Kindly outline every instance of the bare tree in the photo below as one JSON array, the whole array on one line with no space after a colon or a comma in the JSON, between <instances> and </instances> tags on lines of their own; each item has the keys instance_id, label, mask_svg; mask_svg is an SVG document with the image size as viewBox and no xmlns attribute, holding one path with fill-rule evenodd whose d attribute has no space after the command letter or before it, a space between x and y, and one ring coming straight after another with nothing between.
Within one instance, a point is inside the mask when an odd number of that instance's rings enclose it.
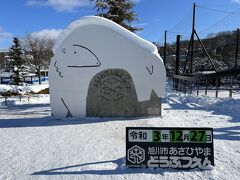
<instances>
[{"instance_id":1,"label":"bare tree","mask_svg":"<svg viewBox=\"0 0 240 180\"><path fill-rule=\"evenodd\" d=\"M35 68L36 71L38 75L39 80L39 84L41 84L41 70L44 66L45 67L49 66L51 57L53 56L53 52L52 50L55 43L55 39L52 39L44 37L44 38L37 36L33 36L33 35L29 33L23 40L24 49L25 51L28 56L27 60L30 65Z\"/></svg>"}]
</instances>

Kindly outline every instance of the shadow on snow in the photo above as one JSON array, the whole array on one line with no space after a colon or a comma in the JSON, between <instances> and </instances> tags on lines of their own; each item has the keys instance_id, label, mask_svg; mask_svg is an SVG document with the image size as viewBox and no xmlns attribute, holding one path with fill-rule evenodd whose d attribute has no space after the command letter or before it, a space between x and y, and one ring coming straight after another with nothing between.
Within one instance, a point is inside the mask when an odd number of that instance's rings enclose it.
<instances>
[{"instance_id":1,"label":"shadow on snow","mask_svg":"<svg viewBox=\"0 0 240 180\"><path fill-rule=\"evenodd\" d=\"M76 165L68 166L57 168L46 170L41 171L32 173L31 175L88 175L86 174L93 175L112 175L131 174L141 173L150 174L159 174L163 176L165 172L184 172L184 171L188 172L195 171L193 172L200 171L208 171L212 169L206 170L195 169L189 170L179 170L168 168L164 169L160 168L155 169L151 168L127 168L124 163L125 158L119 158L121 159L114 160L95 162L91 163L87 163ZM95 169L85 170L86 167L83 166L99 165L101 164L105 164L107 163L112 163L117 165L117 168L113 169L104 169L104 166L100 171L98 167L95 171ZM75 168L79 168L81 169L81 167L84 167L84 170L79 170L75 171L67 170L68 169Z\"/></svg>"},{"instance_id":2,"label":"shadow on snow","mask_svg":"<svg viewBox=\"0 0 240 180\"><path fill-rule=\"evenodd\" d=\"M117 117L109 118L91 117L87 117L78 119L70 118L62 120L56 119L51 116L51 111L49 105L50 104L29 104L27 105L19 105L5 109L6 115L14 115L19 116L19 118L13 119L0 119L0 128L16 128L31 127L52 126L73 125L88 124L95 123L99 123L117 121L122 121L137 120L141 119L150 118L151 117L133 117L129 118ZM30 117L33 115L43 115L43 117ZM25 116L22 119L21 116ZM41 109L44 107L46 109Z\"/></svg>"},{"instance_id":3,"label":"shadow on snow","mask_svg":"<svg viewBox=\"0 0 240 180\"><path fill-rule=\"evenodd\" d=\"M0 128L15 128L32 127L51 126L74 125L87 124L96 123L100 123L112 121L124 121L144 119L149 117L122 118L96 118L92 117L79 119L71 119L61 120L55 119L50 116L51 112L50 109L49 104L28 104L26 105L18 105L14 106L4 109L7 114L12 115L19 115L20 117L16 119L0 119ZM179 98L179 95L171 94L169 96L163 99L163 103L168 103L171 108L166 108L163 110L197 110L210 111L213 113L211 114L228 116L232 119L228 121L234 123L240 122L240 113L238 113L240 106L240 99L235 99L229 98L228 100L220 101L214 103L206 106L202 105L200 107L198 101L201 101L201 97L195 97L185 98L185 95ZM217 139L239 141L240 139L240 126L229 126L231 127L214 128L214 138ZM32 114L40 115L44 115L44 117L37 117L31 118ZM22 115L25 118L21 118ZM174 98L177 97L177 100ZM237 109L230 109L235 108Z\"/></svg>"}]
</instances>

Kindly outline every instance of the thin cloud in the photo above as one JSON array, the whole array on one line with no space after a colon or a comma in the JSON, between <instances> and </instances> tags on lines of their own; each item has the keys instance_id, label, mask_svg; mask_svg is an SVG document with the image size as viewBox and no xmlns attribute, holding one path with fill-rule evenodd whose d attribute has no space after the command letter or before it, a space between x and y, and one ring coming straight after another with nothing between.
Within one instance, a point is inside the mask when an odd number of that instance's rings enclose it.
<instances>
[{"instance_id":1,"label":"thin cloud","mask_svg":"<svg viewBox=\"0 0 240 180\"><path fill-rule=\"evenodd\" d=\"M70 12L74 11L79 8L83 7L88 6L91 4L89 0L27 0L27 1L26 5L29 6L47 6L51 7L56 10L60 12Z\"/></svg>"},{"instance_id":2,"label":"thin cloud","mask_svg":"<svg viewBox=\"0 0 240 180\"><path fill-rule=\"evenodd\" d=\"M27 0L26 5L29 6L37 6L41 7L46 6L51 7L57 11L60 12L73 12L78 9L82 7L84 7L88 6L93 5L94 1L95 0L91 0L93 1L91 3L90 0ZM136 4L143 0L131 0Z\"/></svg>"},{"instance_id":3,"label":"thin cloud","mask_svg":"<svg viewBox=\"0 0 240 180\"><path fill-rule=\"evenodd\" d=\"M240 3L240 0L231 0L231 1L236 3Z\"/></svg>"},{"instance_id":4,"label":"thin cloud","mask_svg":"<svg viewBox=\"0 0 240 180\"><path fill-rule=\"evenodd\" d=\"M29 33L33 36L35 36L41 38L57 39L57 38L60 34L62 31L61 29L43 29L43 30L36 32Z\"/></svg>"},{"instance_id":5,"label":"thin cloud","mask_svg":"<svg viewBox=\"0 0 240 180\"><path fill-rule=\"evenodd\" d=\"M4 49L8 49L11 44L13 36L13 34L5 31L1 26L0 29L0 50Z\"/></svg>"},{"instance_id":6,"label":"thin cloud","mask_svg":"<svg viewBox=\"0 0 240 180\"><path fill-rule=\"evenodd\" d=\"M135 26L140 27L144 27L150 25L148 23L144 22L140 23L134 23Z\"/></svg>"},{"instance_id":7,"label":"thin cloud","mask_svg":"<svg viewBox=\"0 0 240 180\"><path fill-rule=\"evenodd\" d=\"M11 33L7 32L1 27L0 28L0 40L7 40L11 38L12 38L13 35Z\"/></svg>"},{"instance_id":8,"label":"thin cloud","mask_svg":"<svg viewBox=\"0 0 240 180\"><path fill-rule=\"evenodd\" d=\"M143 0L132 0L133 2L138 3Z\"/></svg>"},{"instance_id":9,"label":"thin cloud","mask_svg":"<svg viewBox=\"0 0 240 180\"><path fill-rule=\"evenodd\" d=\"M162 21L159 19L154 19L153 22L157 22L155 23L160 22Z\"/></svg>"}]
</instances>

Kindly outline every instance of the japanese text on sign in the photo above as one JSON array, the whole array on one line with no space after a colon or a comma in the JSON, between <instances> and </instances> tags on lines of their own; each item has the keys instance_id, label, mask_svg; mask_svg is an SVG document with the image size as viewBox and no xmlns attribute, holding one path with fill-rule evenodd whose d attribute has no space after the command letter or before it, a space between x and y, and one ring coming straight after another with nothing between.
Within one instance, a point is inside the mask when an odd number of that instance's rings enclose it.
<instances>
[{"instance_id":1,"label":"japanese text on sign","mask_svg":"<svg viewBox=\"0 0 240 180\"><path fill-rule=\"evenodd\" d=\"M175 168L189 169L192 168L198 168L202 169L210 165L214 165L213 138L213 132L211 128L138 128L127 128L126 163L128 167L139 167L168 168L166 167Z\"/></svg>"}]
</instances>

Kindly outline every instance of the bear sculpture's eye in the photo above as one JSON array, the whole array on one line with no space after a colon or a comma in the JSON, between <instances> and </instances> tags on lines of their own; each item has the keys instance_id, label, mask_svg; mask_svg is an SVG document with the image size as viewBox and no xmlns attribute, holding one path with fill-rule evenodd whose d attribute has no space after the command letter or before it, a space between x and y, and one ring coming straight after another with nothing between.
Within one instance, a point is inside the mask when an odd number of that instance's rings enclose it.
<instances>
[{"instance_id":1,"label":"bear sculpture's eye","mask_svg":"<svg viewBox=\"0 0 240 180\"><path fill-rule=\"evenodd\" d=\"M62 48L62 53L66 53L66 48Z\"/></svg>"}]
</instances>

